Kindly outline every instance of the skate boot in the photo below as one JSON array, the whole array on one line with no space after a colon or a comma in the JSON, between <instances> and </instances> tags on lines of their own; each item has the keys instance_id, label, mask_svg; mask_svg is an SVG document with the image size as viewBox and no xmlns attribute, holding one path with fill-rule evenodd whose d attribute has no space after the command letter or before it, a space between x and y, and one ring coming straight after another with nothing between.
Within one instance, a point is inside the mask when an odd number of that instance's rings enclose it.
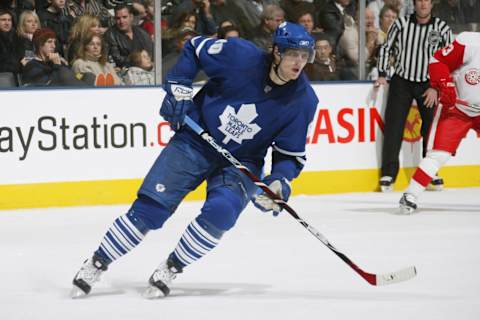
<instances>
[{"instance_id":1,"label":"skate boot","mask_svg":"<svg viewBox=\"0 0 480 320\"><path fill-rule=\"evenodd\" d=\"M71 291L71 298L78 298L86 296L90 292L92 287L94 283L100 281L100 276L103 272L107 270L107 263L100 257L95 255L91 258L86 260L79 271L75 276L73 280L73 287Z\"/></svg>"},{"instance_id":2,"label":"skate boot","mask_svg":"<svg viewBox=\"0 0 480 320\"><path fill-rule=\"evenodd\" d=\"M393 189L393 178L389 176L382 176L379 182L381 192L391 192Z\"/></svg>"},{"instance_id":3,"label":"skate boot","mask_svg":"<svg viewBox=\"0 0 480 320\"><path fill-rule=\"evenodd\" d=\"M417 208L417 198L413 195L405 192L399 202L399 213L405 215L409 215L414 213Z\"/></svg>"},{"instance_id":4,"label":"skate boot","mask_svg":"<svg viewBox=\"0 0 480 320\"><path fill-rule=\"evenodd\" d=\"M176 267L171 259L168 259L160 264L150 277L149 282L149 286L142 295L148 299L155 299L168 296L170 292L169 286L174 278L175 279L177 274L182 272L182 269Z\"/></svg>"},{"instance_id":5,"label":"skate boot","mask_svg":"<svg viewBox=\"0 0 480 320\"><path fill-rule=\"evenodd\" d=\"M435 176L427 187L427 190L432 191L442 191L444 186L444 182L442 178L438 176Z\"/></svg>"}]
</instances>

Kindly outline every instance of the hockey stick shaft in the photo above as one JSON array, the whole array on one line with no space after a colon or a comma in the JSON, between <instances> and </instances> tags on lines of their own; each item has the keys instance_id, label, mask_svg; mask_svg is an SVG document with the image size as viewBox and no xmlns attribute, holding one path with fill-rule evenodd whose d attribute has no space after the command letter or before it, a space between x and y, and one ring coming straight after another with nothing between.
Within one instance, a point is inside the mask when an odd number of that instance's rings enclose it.
<instances>
[{"instance_id":1,"label":"hockey stick shaft","mask_svg":"<svg viewBox=\"0 0 480 320\"><path fill-rule=\"evenodd\" d=\"M415 268L402 270L401 272L392 273L384 275L379 278L377 275L365 272L354 263L343 253L336 248L328 241L326 237L300 217L296 212L253 173L238 160L227 150L216 143L215 139L211 136L193 120L187 116L185 118L185 124L190 128L211 146L220 154L234 166L247 176L273 200L291 215L298 222L333 252L364 279L372 285L379 285L408 280L416 274ZM407 275L400 275L400 273L404 273ZM411 275L413 271L413 276Z\"/></svg>"}]
</instances>

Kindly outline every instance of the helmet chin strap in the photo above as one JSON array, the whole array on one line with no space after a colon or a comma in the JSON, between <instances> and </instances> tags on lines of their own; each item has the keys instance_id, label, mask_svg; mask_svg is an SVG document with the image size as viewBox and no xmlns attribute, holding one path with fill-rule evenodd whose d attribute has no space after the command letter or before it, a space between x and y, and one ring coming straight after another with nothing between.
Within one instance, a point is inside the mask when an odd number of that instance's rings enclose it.
<instances>
[{"instance_id":1,"label":"helmet chin strap","mask_svg":"<svg viewBox=\"0 0 480 320\"><path fill-rule=\"evenodd\" d=\"M288 80L286 80L281 77L278 71L280 63L281 63L283 58L282 57L280 54L280 61L277 65L274 61L272 61L273 67L273 71L274 69L275 74L279 79L280 81L284 82L284 84L290 81Z\"/></svg>"}]
</instances>

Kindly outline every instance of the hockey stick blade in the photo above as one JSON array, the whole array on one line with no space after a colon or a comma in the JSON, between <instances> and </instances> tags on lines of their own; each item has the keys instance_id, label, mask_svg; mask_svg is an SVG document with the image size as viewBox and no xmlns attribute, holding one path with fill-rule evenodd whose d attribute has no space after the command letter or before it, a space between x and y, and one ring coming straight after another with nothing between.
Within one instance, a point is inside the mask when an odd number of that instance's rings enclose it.
<instances>
[{"instance_id":1,"label":"hockey stick blade","mask_svg":"<svg viewBox=\"0 0 480 320\"><path fill-rule=\"evenodd\" d=\"M395 272L376 275L375 278L375 284L371 284L373 285L380 286L392 284L406 281L411 279L415 277L417 274L416 268L413 266L399 270Z\"/></svg>"},{"instance_id":2,"label":"hockey stick blade","mask_svg":"<svg viewBox=\"0 0 480 320\"><path fill-rule=\"evenodd\" d=\"M408 280L416 276L416 271L415 267L411 267L400 270L396 272L378 275L365 272L360 268L343 253L333 246L326 237L300 217L287 203L276 194L254 174L238 160L227 150L219 145L208 133L193 120L187 116L185 118L185 124L210 145L210 146L250 179L254 183L260 188L274 201L286 211L298 222L314 236L319 240L365 280L370 284L375 286L391 284Z\"/></svg>"}]
</instances>

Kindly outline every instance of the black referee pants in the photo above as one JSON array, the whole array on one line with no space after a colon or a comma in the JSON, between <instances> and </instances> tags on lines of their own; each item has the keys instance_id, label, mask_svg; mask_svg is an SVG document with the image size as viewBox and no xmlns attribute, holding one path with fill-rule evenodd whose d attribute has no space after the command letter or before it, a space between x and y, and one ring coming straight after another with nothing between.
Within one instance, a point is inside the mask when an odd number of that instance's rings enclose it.
<instances>
[{"instance_id":1,"label":"black referee pants","mask_svg":"<svg viewBox=\"0 0 480 320\"><path fill-rule=\"evenodd\" d=\"M423 148L422 153L424 158L427 150L427 141L429 129L433 120L434 108L426 108L424 104L424 99L422 95L429 87L429 82L414 82L406 80L396 75L391 78L384 120L384 138L382 150L382 159L381 176L391 176L395 182L399 169L399 154L401 147L406 120L414 98L417 102L418 108L422 119L421 132L423 139Z\"/></svg>"}]
</instances>

